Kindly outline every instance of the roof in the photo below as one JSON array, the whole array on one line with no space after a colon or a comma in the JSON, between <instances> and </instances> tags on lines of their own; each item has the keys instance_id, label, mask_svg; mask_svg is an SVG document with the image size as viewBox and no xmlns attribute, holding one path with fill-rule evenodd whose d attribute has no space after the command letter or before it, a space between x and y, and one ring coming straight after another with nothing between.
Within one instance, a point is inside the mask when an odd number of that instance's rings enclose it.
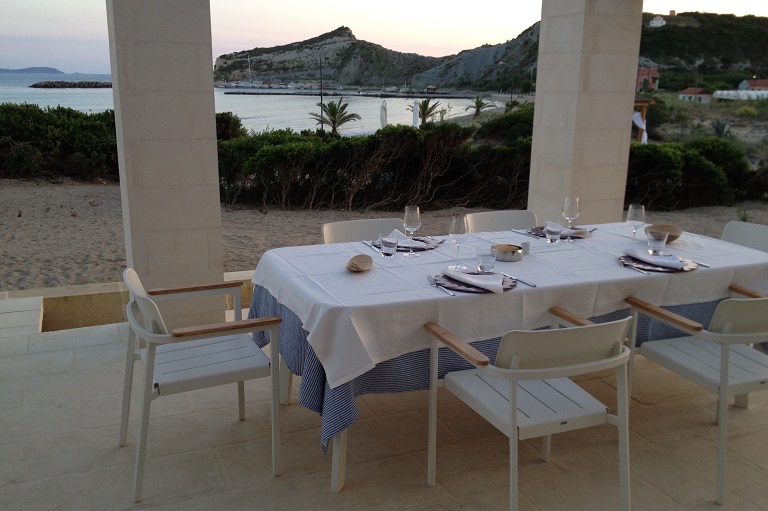
<instances>
[{"instance_id":1,"label":"roof","mask_svg":"<svg viewBox=\"0 0 768 511\"><path fill-rule=\"evenodd\" d=\"M751 80L746 80L747 83L749 87L768 87L768 79L755 79Z\"/></svg>"},{"instance_id":2,"label":"roof","mask_svg":"<svg viewBox=\"0 0 768 511\"><path fill-rule=\"evenodd\" d=\"M680 94L697 95L710 95L710 94L706 89L702 88L689 87L681 91Z\"/></svg>"},{"instance_id":3,"label":"roof","mask_svg":"<svg viewBox=\"0 0 768 511\"><path fill-rule=\"evenodd\" d=\"M638 70L638 75L641 76L645 76L658 77L659 73L657 68L647 68L639 67Z\"/></svg>"}]
</instances>

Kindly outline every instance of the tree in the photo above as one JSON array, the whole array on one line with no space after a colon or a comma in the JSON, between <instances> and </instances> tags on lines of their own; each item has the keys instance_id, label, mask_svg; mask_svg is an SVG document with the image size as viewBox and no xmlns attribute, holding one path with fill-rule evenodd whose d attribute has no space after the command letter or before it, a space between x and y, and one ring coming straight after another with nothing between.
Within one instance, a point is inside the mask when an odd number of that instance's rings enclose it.
<instances>
[{"instance_id":1,"label":"tree","mask_svg":"<svg viewBox=\"0 0 768 511\"><path fill-rule=\"evenodd\" d=\"M320 103L316 104L321 107L322 114L310 113L309 115L316 120L321 126L326 125L330 126L332 135L338 135L338 128L348 122L361 119L360 115L346 112L349 103L343 103L343 96L336 102Z\"/></svg>"},{"instance_id":2,"label":"tree","mask_svg":"<svg viewBox=\"0 0 768 511\"><path fill-rule=\"evenodd\" d=\"M440 102L431 103L431 99L427 98L419 102L418 112L418 116L420 120L420 127L422 127L433 118L434 115L436 115L441 104ZM413 105L410 105L406 108L410 111L413 111Z\"/></svg>"},{"instance_id":3,"label":"tree","mask_svg":"<svg viewBox=\"0 0 768 511\"><path fill-rule=\"evenodd\" d=\"M488 103L483 100L480 96L477 96L474 101L473 104L466 107L464 111L474 110L473 118L476 118L480 116L482 110L490 108L496 108L496 105L492 103Z\"/></svg>"}]
</instances>

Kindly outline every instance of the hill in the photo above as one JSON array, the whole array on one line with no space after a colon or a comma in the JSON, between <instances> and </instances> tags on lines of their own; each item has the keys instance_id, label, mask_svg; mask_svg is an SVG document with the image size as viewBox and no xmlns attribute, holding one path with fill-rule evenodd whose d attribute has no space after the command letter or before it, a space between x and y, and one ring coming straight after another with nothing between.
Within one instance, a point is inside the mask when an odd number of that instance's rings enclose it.
<instances>
[{"instance_id":1,"label":"hill","mask_svg":"<svg viewBox=\"0 0 768 511\"><path fill-rule=\"evenodd\" d=\"M16 69L8 69L0 68L0 74L66 74L61 71L57 69L48 67L28 67L30 68Z\"/></svg>"},{"instance_id":2,"label":"hill","mask_svg":"<svg viewBox=\"0 0 768 511\"><path fill-rule=\"evenodd\" d=\"M432 84L441 89L474 88L483 83L492 83L494 88L505 81L508 87L517 67L532 68L536 63L538 40L538 23L516 39L499 45L488 45L447 57L429 57L389 50L377 44L357 39L349 28L343 27L317 37L296 43L268 48L257 48L220 56L216 61L213 78L220 81L249 81L252 75L254 81L272 82L319 81L321 60L323 77L327 85L390 87L406 85L418 90ZM499 66L501 60L508 66Z\"/></svg>"},{"instance_id":3,"label":"hill","mask_svg":"<svg viewBox=\"0 0 768 511\"><path fill-rule=\"evenodd\" d=\"M742 79L768 76L768 17L722 15L707 13L692 12L663 17L666 23L663 27L652 28L648 25L654 14L644 14L640 53L642 65L657 67L662 75L660 82L662 87L668 90L678 91L690 86L704 87L711 90L722 89L734 89Z\"/></svg>"},{"instance_id":4,"label":"hill","mask_svg":"<svg viewBox=\"0 0 768 511\"><path fill-rule=\"evenodd\" d=\"M527 93L534 87L538 53L539 22L514 38L500 44L465 50L456 55L436 58L389 50L380 45L357 39L348 27L341 27L333 31L305 41L269 48L255 48L221 56L215 61L214 78L220 81L235 81L296 82L319 81L322 61L322 75L327 87L335 85L384 88L406 84L417 91L433 84L443 91L456 89L487 90L511 89ZM640 56L641 65L659 68L662 75L660 82L663 88L678 90L695 85L715 89L735 88L742 79L768 76L768 54L765 50L768 39L768 17L723 15L693 12L664 17L667 25L653 29L648 24L655 14L643 14Z\"/></svg>"}]
</instances>

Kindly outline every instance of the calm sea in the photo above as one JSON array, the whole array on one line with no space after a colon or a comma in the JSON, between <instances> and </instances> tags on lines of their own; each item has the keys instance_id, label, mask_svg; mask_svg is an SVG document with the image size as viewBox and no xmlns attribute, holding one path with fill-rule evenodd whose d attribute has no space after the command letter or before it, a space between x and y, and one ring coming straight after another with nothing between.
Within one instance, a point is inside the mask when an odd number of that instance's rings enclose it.
<instances>
[{"instance_id":1,"label":"calm sea","mask_svg":"<svg viewBox=\"0 0 768 511\"><path fill-rule=\"evenodd\" d=\"M241 95L225 93L238 89L214 88L216 112L231 112L239 116L246 128L258 132L277 129L290 128L296 131L317 128L316 122L309 115L310 111L319 113L319 96L274 94L266 95ZM0 74L0 103L36 104L42 107L63 106L89 113L98 112L114 108L111 89L43 89L29 88L31 84L42 81L111 81L111 76L104 74ZM341 134L352 135L373 133L381 127L380 115L382 99L377 97L360 96L353 90L342 96L349 104L347 111L361 116L361 120L348 123L340 129ZM413 99L399 98L386 98L388 124L412 125L413 113L406 108L413 103ZM465 99L441 98L440 102L443 107L449 108L446 118L467 114L465 108L473 102ZM339 98L326 96L326 100L335 101Z\"/></svg>"}]
</instances>

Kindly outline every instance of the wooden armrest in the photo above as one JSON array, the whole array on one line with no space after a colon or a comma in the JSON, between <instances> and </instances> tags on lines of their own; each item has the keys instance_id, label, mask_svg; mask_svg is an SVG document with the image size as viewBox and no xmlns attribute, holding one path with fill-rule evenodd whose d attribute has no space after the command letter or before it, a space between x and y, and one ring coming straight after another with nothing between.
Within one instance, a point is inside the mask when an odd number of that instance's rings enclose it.
<instances>
[{"instance_id":1,"label":"wooden armrest","mask_svg":"<svg viewBox=\"0 0 768 511\"><path fill-rule=\"evenodd\" d=\"M489 358L468 343L456 336L438 324L434 323L426 323L424 328L431 333L458 354L474 365L479 366L486 366L490 364Z\"/></svg>"},{"instance_id":2,"label":"wooden armrest","mask_svg":"<svg viewBox=\"0 0 768 511\"><path fill-rule=\"evenodd\" d=\"M671 312L642 300L635 297L626 297L625 302L647 314L658 318L667 322L673 326L691 331L699 331L703 330L703 325L678 314Z\"/></svg>"},{"instance_id":3,"label":"wooden armrest","mask_svg":"<svg viewBox=\"0 0 768 511\"><path fill-rule=\"evenodd\" d=\"M238 288L242 286L243 281L230 281L226 282L222 282L213 284L207 284L177 288L165 288L155 289L147 291L147 294L151 296L156 296L203 291L222 289Z\"/></svg>"},{"instance_id":4,"label":"wooden armrest","mask_svg":"<svg viewBox=\"0 0 768 511\"><path fill-rule=\"evenodd\" d=\"M571 324L578 326L582 326L593 325L594 322L582 317L567 310L563 309L559 307L553 307L549 309L549 312L555 316L560 318Z\"/></svg>"},{"instance_id":5,"label":"wooden armrest","mask_svg":"<svg viewBox=\"0 0 768 511\"><path fill-rule=\"evenodd\" d=\"M212 324L179 328L172 330L171 334L175 337L187 337L217 333L225 334L231 331L251 328L256 329L263 327L277 325L282 322L282 318L278 316L272 317L255 318L230 322Z\"/></svg>"},{"instance_id":6,"label":"wooden armrest","mask_svg":"<svg viewBox=\"0 0 768 511\"><path fill-rule=\"evenodd\" d=\"M749 298L763 298L767 296L767 295L758 292L742 286L737 284L733 284L729 286L729 290L734 293L740 294Z\"/></svg>"}]
</instances>

